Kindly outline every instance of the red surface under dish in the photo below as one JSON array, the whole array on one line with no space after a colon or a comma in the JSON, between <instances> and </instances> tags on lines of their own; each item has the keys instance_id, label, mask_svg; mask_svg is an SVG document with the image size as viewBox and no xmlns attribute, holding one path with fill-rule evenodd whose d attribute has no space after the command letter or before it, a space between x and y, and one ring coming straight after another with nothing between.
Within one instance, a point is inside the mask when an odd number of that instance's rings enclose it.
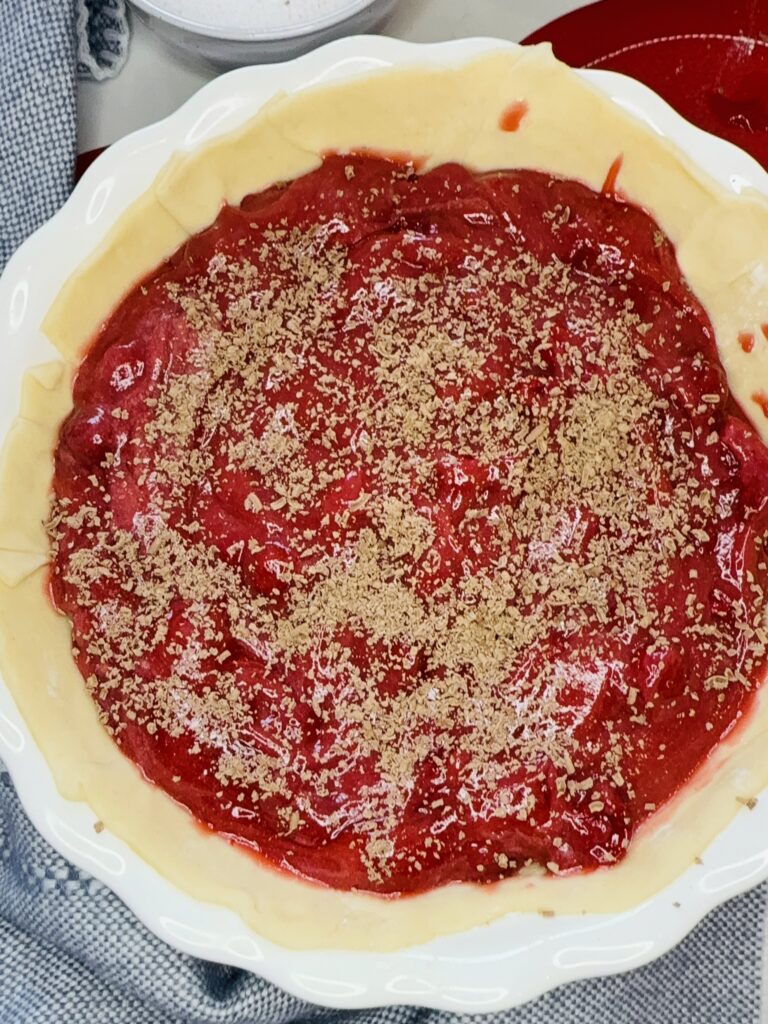
<instances>
[{"instance_id":1,"label":"red surface under dish","mask_svg":"<svg viewBox=\"0 0 768 1024\"><path fill-rule=\"evenodd\" d=\"M552 42L555 55L571 66L606 69L624 73L644 82L695 124L740 146L768 167L768 4L761 0L651 0L631 4L623 0L601 0L554 21L525 38L524 43Z\"/></svg>"},{"instance_id":2,"label":"red surface under dish","mask_svg":"<svg viewBox=\"0 0 768 1024\"><path fill-rule=\"evenodd\" d=\"M222 210L214 225L189 241L121 302L85 355L57 450L54 488L61 515L50 588L56 607L72 619L77 662L123 752L206 826L248 846L273 865L339 888L405 894L454 880L493 881L534 860L557 871L586 870L620 859L639 824L674 795L750 706L763 658L749 657L744 623L758 614L766 572L757 547L768 524L768 452L729 397L708 318L680 275L673 249L648 214L616 197L528 170L477 175L451 164L425 174L369 155L330 157L312 174ZM351 552L388 494L379 469L389 454L425 472L398 494L429 527L428 548L398 566L396 579L422 602L465 591L468 579L494 579L507 556L520 559L532 588L558 563L582 571L598 541L617 551L615 511L596 512L588 487L562 514L562 529L545 550L523 508L530 495L510 484L520 452L515 437L492 459L463 432L474 408L513 403L545 428L533 460L565 458L555 434L563 405L611 384L610 327L627 302L638 316L632 387L649 389L661 404L631 427L653 461L639 507L664 508L676 486L665 467L685 459L692 497L685 530L699 528L690 551L676 554L640 598L655 617L655 633L612 596L601 619L584 606L574 632L567 606L530 648L521 650L492 694L496 711L506 702L510 735L523 728L520 710L549 670L560 672L555 710L525 719L525 729L541 729L541 753L517 756L513 738L493 760L494 784L472 767L472 729L486 743L482 708L470 710L480 686L473 664L465 665L466 706L447 727L426 711L398 721L393 710L399 693L443 691L438 636L410 652L407 635L389 645L389 674L370 683L382 717L376 754L350 754L336 781L320 793L316 785L339 731L354 728L341 714L350 683L343 670L325 678L321 708L317 703L316 661L345 654L358 676L382 653L351 613L334 635L315 636L304 656L282 657L234 634L231 606L212 594L205 613L224 659L199 657L187 678L168 650L189 651L196 638L187 602L177 594L163 613L168 632L133 665L134 685L151 692L172 672L195 697L215 687L224 664L251 719L232 742L258 764L273 764L290 791L273 792L217 778L224 743L190 716L176 735L125 701L115 664L95 653L109 617L127 616L126 646L145 644L142 560L152 558L146 523L158 513L158 483L150 471L169 453L148 429L168 393L205 365L205 332L185 315L182 302L231 262L246 260L272 296L301 286L295 270L275 258L271 232L288 227L315 239L311 267L344 258L333 296L319 295L315 338L303 327L290 346L279 331L246 422L195 433L188 455L208 460L210 473L174 491L162 514L175 537L203 544L211 564L236 575L242 599L263 598L271 624L290 612L295 595L282 574L287 563L305 573L346 545ZM487 308L508 308L477 341L482 357L455 379L434 376L435 425L407 443L372 435L365 458L356 446L363 407L375 410L382 349L373 343L405 283L415 281L445 305L464 295L444 329L469 340ZM232 464L230 441L260 436L288 404L309 472L326 457L325 425L336 422L332 456L341 473L289 512L276 487L290 466L265 473ZM383 765L386 751L411 748L417 734L424 748L386 821L388 852L372 873L364 851L378 804L363 797L392 785ZM565 300L546 272L505 280L483 269L489 252L500 267L534 259L574 282ZM563 733L574 739L567 789L546 750ZM405 344L422 328L419 302L402 307L397 323ZM96 547L105 568L86 587L75 571ZM520 338L512 312L525 307L537 319L537 336ZM707 630L735 638L730 653L707 646ZM444 623L445 637L466 626L474 598L467 596L460 620ZM749 665L748 679L725 686L704 684ZM517 531L504 550L493 523L502 517ZM238 295L225 290L218 300L225 328ZM528 594L521 615L534 615L539 599ZM702 634L686 633L695 606ZM274 368L287 358L292 372L283 380ZM135 544L133 561L125 562L125 537ZM227 378L219 385L235 395L239 383Z\"/></svg>"}]
</instances>

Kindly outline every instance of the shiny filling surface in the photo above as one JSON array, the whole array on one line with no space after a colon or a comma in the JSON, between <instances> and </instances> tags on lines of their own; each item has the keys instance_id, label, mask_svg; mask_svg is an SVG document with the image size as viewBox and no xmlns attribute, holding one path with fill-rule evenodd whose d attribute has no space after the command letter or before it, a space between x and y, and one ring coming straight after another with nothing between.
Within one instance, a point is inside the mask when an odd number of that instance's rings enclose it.
<instances>
[{"instance_id":1,"label":"shiny filling surface","mask_svg":"<svg viewBox=\"0 0 768 1024\"><path fill-rule=\"evenodd\" d=\"M649 214L623 200L614 180L603 192L530 170L481 174L449 164L420 175L410 163L364 154L327 157L317 171L231 206L123 299L85 355L74 386L74 408L59 433L51 517L51 598L72 621L74 655L105 726L124 753L200 822L277 867L337 888L408 894L452 881L492 882L534 863L553 873L587 870L622 859L639 825L675 794L749 709L764 671L768 452L730 398L709 320L680 274L672 245Z\"/></svg>"}]
</instances>

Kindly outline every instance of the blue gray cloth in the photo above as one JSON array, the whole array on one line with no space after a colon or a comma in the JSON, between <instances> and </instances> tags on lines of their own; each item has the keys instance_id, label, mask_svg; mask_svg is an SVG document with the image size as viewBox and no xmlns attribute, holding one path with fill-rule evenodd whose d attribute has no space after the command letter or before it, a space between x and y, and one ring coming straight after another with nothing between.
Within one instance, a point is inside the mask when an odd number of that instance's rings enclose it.
<instances>
[{"instance_id":1,"label":"blue gray cloth","mask_svg":"<svg viewBox=\"0 0 768 1024\"><path fill-rule=\"evenodd\" d=\"M76 7L77 49L77 73L80 78L90 78L100 81L114 76L120 71L127 57L129 35L125 0L78 0Z\"/></svg>"},{"instance_id":2,"label":"blue gray cloth","mask_svg":"<svg viewBox=\"0 0 768 1024\"><path fill-rule=\"evenodd\" d=\"M249 973L211 964L174 951L151 935L107 888L68 863L37 834L24 814L7 773L0 771L0 1024L270 1024L348 1019L357 1024L462 1024L467 1018L407 1008L341 1014L318 1009L292 998ZM19 242L58 208L71 187L76 147L75 80L78 73L99 79L116 73L125 57L127 33L123 0L0 0L0 269ZM626 975L573 984L516 1011L497 1015L493 1024L722 1024L768 1024L768 1006L761 1006L767 885L716 910L678 948L655 963Z\"/></svg>"},{"instance_id":3,"label":"blue gray cloth","mask_svg":"<svg viewBox=\"0 0 768 1024\"><path fill-rule=\"evenodd\" d=\"M50 217L65 199L71 187L76 151L75 56L75 25L71 3L67 0L0 0L0 269L24 237Z\"/></svg>"},{"instance_id":4,"label":"blue gray cloth","mask_svg":"<svg viewBox=\"0 0 768 1024\"><path fill-rule=\"evenodd\" d=\"M56 211L71 190L76 156L76 75L101 80L118 73L127 56L128 30L125 0L0 0L0 270L22 240Z\"/></svg>"}]
</instances>

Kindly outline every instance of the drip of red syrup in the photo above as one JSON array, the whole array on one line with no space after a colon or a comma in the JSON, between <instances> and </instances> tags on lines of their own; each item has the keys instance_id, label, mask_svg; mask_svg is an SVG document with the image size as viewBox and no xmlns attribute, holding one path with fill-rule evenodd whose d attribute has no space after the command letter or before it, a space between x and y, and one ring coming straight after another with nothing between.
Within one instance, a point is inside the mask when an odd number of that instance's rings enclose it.
<instances>
[{"instance_id":1,"label":"drip of red syrup","mask_svg":"<svg viewBox=\"0 0 768 1024\"><path fill-rule=\"evenodd\" d=\"M741 332L738 336L739 345L745 353L749 353L753 351L754 345L754 334L750 332ZM764 326L764 334L765 332L765 325Z\"/></svg>"},{"instance_id":2,"label":"drip of red syrup","mask_svg":"<svg viewBox=\"0 0 768 1024\"><path fill-rule=\"evenodd\" d=\"M764 391L760 391L753 394L752 399L758 406L761 410L766 418L768 418L768 394Z\"/></svg>"},{"instance_id":3,"label":"drip of red syrup","mask_svg":"<svg viewBox=\"0 0 768 1024\"><path fill-rule=\"evenodd\" d=\"M623 164L623 154L619 154L612 163L608 171L601 190L604 195L609 196L616 197L618 193L616 186L619 173Z\"/></svg>"},{"instance_id":4,"label":"drip of red syrup","mask_svg":"<svg viewBox=\"0 0 768 1024\"><path fill-rule=\"evenodd\" d=\"M499 121L499 126L502 131L509 132L516 132L519 128L529 109L528 103L523 100L512 102L503 112Z\"/></svg>"}]
</instances>

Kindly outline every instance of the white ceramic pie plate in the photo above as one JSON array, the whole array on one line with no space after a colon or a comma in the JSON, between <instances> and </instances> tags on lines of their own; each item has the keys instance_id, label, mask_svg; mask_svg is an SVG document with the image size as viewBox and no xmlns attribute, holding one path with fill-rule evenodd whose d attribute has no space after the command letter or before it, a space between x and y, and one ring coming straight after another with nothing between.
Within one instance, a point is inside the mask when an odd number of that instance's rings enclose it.
<instances>
[{"instance_id":1,"label":"white ceramic pie plate","mask_svg":"<svg viewBox=\"0 0 768 1024\"><path fill-rule=\"evenodd\" d=\"M125 843L105 832L94 833L94 814L84 805L63 800L5 685L0 680L0 755L8 766L26 810L39 831L63 855L110 886L159 937L187 953L252 970L299 997L325 1006L351 1008L407 1003L465 1012L495 1011L518 1005L564 982L623 971L646 963L673 947L712 907L768 878L768 792L752 812L744 810L707 850L706 866L694 866L664 891L626 914L547 918L536 915L511 915L486 926L395 953L308 952L284 950L251 932L233 912L190 898L140 860ZM384 38L358 37L334 43L289 63L238 70L213 81L168 119L118 141L91 166L62 210L17 251L0 280L0 439L6 434L18 408L20 377L27 368L56 355L39 328L44 315L66 277L91 252L126 206L146 189L173 151L194 147L241 124L278 90L292 91L390 66L456 64L481 53L510 45L499 40L477 39L430 45L411 44ZM768 195L768 174L742 151L691 126L646 87L624 76L602 71L583 71L585 77L661 135L669 137L733 193L752 186Z\"/></svg>"}]
</instances>

